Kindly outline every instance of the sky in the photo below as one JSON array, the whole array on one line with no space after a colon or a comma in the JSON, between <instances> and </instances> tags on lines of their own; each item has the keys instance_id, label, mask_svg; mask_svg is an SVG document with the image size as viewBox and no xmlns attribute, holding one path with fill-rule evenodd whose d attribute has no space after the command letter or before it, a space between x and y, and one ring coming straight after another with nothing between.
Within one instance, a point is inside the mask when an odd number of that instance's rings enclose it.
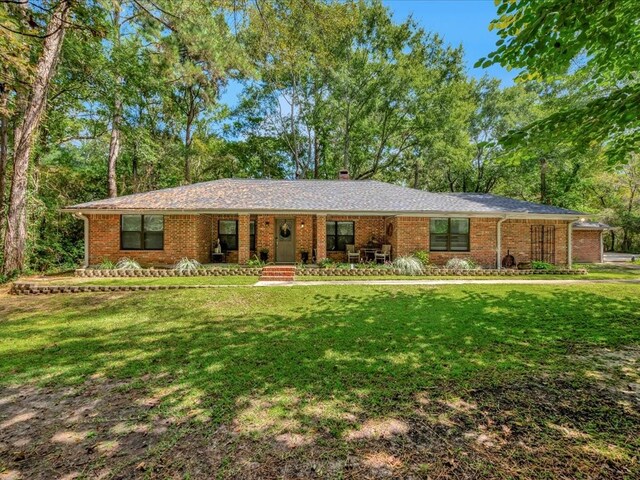
<instances>
[{"instance_id":1,"label":"sky","mask_svg":"<svg viewBox=\"0 0 640 480\"><path fill-rule=\"evenodd\" d=\"M392 11L394 19L399 22L404 21L411 14L415 21L426 30L437 33L449 44L456 47L462 44L465 52L465 59L470 75L480 77L485 74L501 79L504 85L512 85L517 72L507 70L499 66L493 66L487 69L473 68L475 62L495 49L495 44L499 37L495 32L489 30L489 24L496 16L496 7L493 0L383 0L384 4Z\"/></svg>"},{"instance_id":2,"label":"sky","mask_svg":"<svg viewBox=\"0 0 640 480\"><path fill-rule=\"evenodd\" d=\"M426 30L437 33L443 38L445 42L455 47L462 45L465 53L465 61L470 75L479 78L485 74L501 79L505 86L511 85L517 72L507 70L499 66L492 66L487 69L473 68L474 63L480 58L493 51L498 37L495 32L489 31L489 23L496 17L496 8L493 0L382 0L391 11L395 20L399 23L411 15L416 22ZM222 101L231 107L237 104L238 95L242 92L242 86L236 82L231 82L223 92Z\"/></svg>"}]
</instances>

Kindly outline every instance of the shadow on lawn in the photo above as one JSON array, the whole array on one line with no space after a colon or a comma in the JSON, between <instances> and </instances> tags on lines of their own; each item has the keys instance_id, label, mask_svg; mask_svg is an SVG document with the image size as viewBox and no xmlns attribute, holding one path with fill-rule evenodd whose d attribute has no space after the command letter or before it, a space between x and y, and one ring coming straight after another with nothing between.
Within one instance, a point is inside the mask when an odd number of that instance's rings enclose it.
<instances>
[{"instance_id":1,"label":"shadow on lawn","mask_svg":"<svg viewBox=\"0 0 640 480\"><path fill-rule=\"evenodd\" d=\"M52 384L114 377L130 380L108 395L125 396L143 410L135 415L146 419L145 405L155 407L154 414L180 424L190 419L204 423L215 438L219 425L248 442L274 442L285 448L295 447L309 455L320 446L343 445L333 455L341 460L324 471L370 468L392 472L420 469L425 460L413 458L426 442L445 442L452 431L458 431L454 445L461 441L475 445L471 449L502 448L507 434L485 416L503 415L502 409L482 410L478 392L500 404L500 388L545 374L566 375L568 354L581 354L596 346L614 347L640 343L640 298L630 295L612 299L613 292L599 294L595 288L475 288L455 289L359 287L355 289L333 287L315 293L305 288L228 290L215 293L198 291L187 294L104 295L46 298L63 312L53 320L44 318L42 311L10 310L11 318L0 328L0 341L19 342L21 346L0 356L1 372L22 383L34 380ZM573 422L578 432L572 442L595 449L582 455L602 462L601 445L585 432L593 418ZM267 465L274 454L272 448L255 448L239 452L228 445L221 447L229 456ZM637 424L637 410L633 410L630 424L611 425L599 418L595 429L614 443ZM526 391L535 389L524 381L523 391L512 394L522 404L505 406L530 410L538 407L526 404ZM351 442L362 451L356 466L349 464L343 442ZM563 379L560 402L570 401L571 389L583 388ZM613 401L605 406L609 414L623 415L624 408ZM553 412L542 412L549 417L534 421L536 428L555 417ZM504 473L517 466L512 459L498 468ZM414 444L408 457L396 442ZM536 391L540 406L548 393ZM575 398L586 403L592 392ZM27 339L33 339L37 346L29 349ZM311 476L308 464L301 476ZM191 455L184 445L176 450ZM216 458L218 468L226 459ZM424 422L434 427L425 432Z\"/></svg>"}]
</instances>

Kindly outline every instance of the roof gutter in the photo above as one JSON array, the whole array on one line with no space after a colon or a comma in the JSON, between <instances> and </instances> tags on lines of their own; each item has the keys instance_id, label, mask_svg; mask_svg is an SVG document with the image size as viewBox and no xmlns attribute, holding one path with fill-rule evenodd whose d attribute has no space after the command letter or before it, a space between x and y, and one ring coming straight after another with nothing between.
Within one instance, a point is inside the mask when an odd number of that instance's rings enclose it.
<instances>
[{"instance_id":1,"label":"roof gutter","mask_svg":"<svg viewBox=\"0 0 640 480\"><path fill-rule=\"evenodd\" d=\"M89 219L82 213L77 212L73 214L74 218L82 219L84 223L84 259L83 268L87 268L89 265Z\"/></svg>"},{"instance_id":2,"label":"roof gutter","mask_svg":"<svg viewBox=\"0 0 640 480\"><path fill-rule=\"evenodd\" d=\"M204 209L200 210L178 209L146 209L142 208L134 209L106 209L78 208L62 208L62 212L98 215L119 214L138 214L181 215L197 215L201 214L224 215L246 214L255 215L324 215L347 216L395 216L418 217L442 217L440 216L467 218L475 217L482 218L501 218L506 215L511 219L551 219L566 220L575 218L576 214L545 213L509 212L471 212L449 211L359 211L319 210L296 210L292 209L268 210L235 209L215 210Z\"/></svg>"}]
</instances>

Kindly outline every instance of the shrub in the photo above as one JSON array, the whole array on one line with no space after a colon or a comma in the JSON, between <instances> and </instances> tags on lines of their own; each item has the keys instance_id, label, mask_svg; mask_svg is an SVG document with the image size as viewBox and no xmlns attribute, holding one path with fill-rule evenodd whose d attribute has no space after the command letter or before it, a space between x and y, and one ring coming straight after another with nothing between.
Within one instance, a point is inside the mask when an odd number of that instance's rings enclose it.
<instances>
[{"instance_id":1,"label":"shrub","mask_svg":"<svg viewBox=\"0 0 640 480\"><path fill-rule=\"evenodd\" d=\"M414 252L413 256L415 256L422 264L425 267L429 265L429 254L427 251L421 250L419 251Z\"/></svg>"},{"instance_id":2,"label":"shrub","mask_svg":"<svg viewBox=\"0 0 640 480\"><path fill-rule=\"evenodd\" d=\"M444 268L455 270L473 270L477 268L477 266L473 260L469 259L451 258L453 259L448 260Z\"/></svg>"},{"instance_id":3,"label":"shrub","mask_svg":"<svg viewBox=\"0 0 640 480\"><path fill-rule=\"evenodd\" d=\"M116 264L112 261L108 259L103 259L97 266L98 269L105 270L109 270L114 269L116 268Z\"/></svg>"},{"instance_id":4,"label":"shrub","mask_svg":"<svg viewBox=\"0 0 640 480\"><path fill-rule=\"evenodd\" d=\"M265 266L266 265L266 261L260 260L262 259L257 256L259 255L254 255L252 259L251 257L247 262L247 266L252 267L256 267L260 268Z\"/></svg>"},{"instance_id":5,"label":"shrub","mask_svg":"<svg viewBox=\"0 0 640 480\"><path fill-rule=\"evenodd\" d=\"M392 262L393 267L399 270L401 274L408 275L419 275L423 273L423 264L420 259L414 256L402 256L397 258Z\"/></svg>"},{"instance_id":6,"label":"shrub","mask_svg":"<svg viewBox=\"0 0 640 480\"><path fill-rule=\"evenodd\" d=\"M534 270L554 270L555 266L552 264L547 262L539 261L532 261L531 264L531 268Z\"/></svg>"},{"instance_id":7,"label":"shrub","mask_svg":"<svg viewBox=\"0 0 640 480\"><path fill-rule=\"evenodd\" d=\"M330 259L328 258L324 258L317 261L318 267L323 268L327 268L332 266L334 262Z\"/></svg>"},{"instance_id":8,"label":"shrub","mask_svg":"<svg viewBox=\"0 0 640 480\"><path fill-rule=\"evenodd\" d=\"M185 272L194 272L204 268L201 263L194 259L183 258L177 262L173 268L177 271L182 273Z\"/></svg>"},{"instance_id":9,"label":"shrub","mask_svg":"<svg viewBox=\"0 0 640 480\"><path fill-rule=\"evenodd\" d=\"M119 260L116 264L114 268L120 270L134 270L141 269L141 267L139 263L134 260L124 257Z\"/></svg>"}]
</instances>

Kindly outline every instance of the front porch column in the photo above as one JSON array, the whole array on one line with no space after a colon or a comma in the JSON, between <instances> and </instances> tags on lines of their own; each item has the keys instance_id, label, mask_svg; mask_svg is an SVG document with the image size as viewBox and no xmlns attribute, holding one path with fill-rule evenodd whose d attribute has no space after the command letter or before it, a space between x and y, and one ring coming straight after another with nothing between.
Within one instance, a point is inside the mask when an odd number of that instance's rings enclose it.
<instances>
[{"instance_id":1,"label":"front porch column","mask_svg":"<svg viewBox=\"0 0 640 480\"><path fill-rule=\"evenodd\" d=\"M250 214L238 214L238 264L246 264L250 258Z\"/></svg>"},{"instance_id":2,"label":"front porch column","mask_svg":"<svg viewBox=\"0 0 640 480\"><path fill-rule=\"evenodd\" d=\"M316 257L315 261L317 262L326 258L327 256L326 233L326 215L316 215Z\"/></svg>"}]
</instances>

